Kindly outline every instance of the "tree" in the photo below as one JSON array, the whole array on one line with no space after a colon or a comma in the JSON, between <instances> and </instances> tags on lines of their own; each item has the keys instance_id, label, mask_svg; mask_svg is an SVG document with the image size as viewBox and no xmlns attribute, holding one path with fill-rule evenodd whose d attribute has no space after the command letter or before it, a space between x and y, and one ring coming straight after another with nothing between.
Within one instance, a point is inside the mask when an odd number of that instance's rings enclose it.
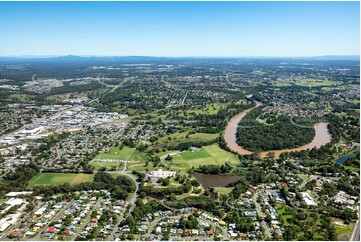
<instances>
[{"instance_id":1,"label":"tree","mask_svg":"<svg viewBox=\"0 0 361 242\"><path fill-rule=\"evenodd\" d=\"M199 180L192 180L191 183L194 187L197 187L201 184L197 181Z\"/></svg>"}]
</instances>

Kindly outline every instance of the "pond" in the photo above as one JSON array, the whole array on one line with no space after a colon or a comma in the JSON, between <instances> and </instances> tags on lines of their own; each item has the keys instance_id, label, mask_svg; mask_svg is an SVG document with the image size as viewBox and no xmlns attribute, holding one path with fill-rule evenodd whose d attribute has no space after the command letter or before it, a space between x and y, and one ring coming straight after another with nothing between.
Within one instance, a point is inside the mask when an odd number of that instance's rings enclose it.
<instances>
[{"instance_id":1,"label":"pond","mask_svg":"<svg viewBox=\"0 0 361 242\"><path fill-rule=\"evenodd\" d=\"M349 159L355 157L359 152L360 154L360 150L358 150L348 155L342 157L336 160L336 163L339 164L343 164Z\"/></svg>"},{"instance_id":2,"label":"pond","mask_svg":"<svg viewBox=\"0 0 361 242\"><path fill-rule=\"evenodd\" d=\"M212 175L200 173L198 173L197 172L193 174L202 185L205 189L212 187L225 187L229 184L236 182L242 178L242 176L238 176L220 175Z\"/></svg>"}]
</instances>

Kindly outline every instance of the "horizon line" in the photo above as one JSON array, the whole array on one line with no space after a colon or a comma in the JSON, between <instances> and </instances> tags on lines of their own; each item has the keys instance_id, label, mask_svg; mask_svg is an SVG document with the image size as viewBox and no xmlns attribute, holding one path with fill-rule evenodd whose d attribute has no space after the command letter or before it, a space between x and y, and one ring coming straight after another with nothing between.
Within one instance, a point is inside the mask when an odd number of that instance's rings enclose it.
<instances>
[{"instance_id":1,"label":"horizon line","mask_svg":"<svg viewBox=\"0 0 361 242\"><path fill-rule=\"evenodd\" d=\"M0 55L0 58L45 58L68 57L84 57L82 58L101 57L142 57L165 58L307 58L330 57L360 57L360 54L335 54L304 56L274 56L270 55L270 56L265 55L265 56L260 55L230 56L206 56L196 55L174 56L168 56L146 55L76 55L72 54L56 55L33 55L29 54L31 55Z\"/></svg>"}]
</instances>

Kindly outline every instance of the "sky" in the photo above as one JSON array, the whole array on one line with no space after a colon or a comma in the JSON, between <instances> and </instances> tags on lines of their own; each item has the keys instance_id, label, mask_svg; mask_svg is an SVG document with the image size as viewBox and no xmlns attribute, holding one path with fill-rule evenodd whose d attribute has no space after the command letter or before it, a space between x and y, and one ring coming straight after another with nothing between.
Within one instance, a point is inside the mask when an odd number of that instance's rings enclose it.
<instances>
[{"instance_id":1,"label":"sky","mask_svg":"<svg viewBox=\"0 0 361 242\"><path fill-rule=\"evenodd\" d=\"M0 56L25 55L60 55L141 56L296 56L347 55L360 55L360 2L354 2L0 2Z\"/></svg>"}]
</instances>

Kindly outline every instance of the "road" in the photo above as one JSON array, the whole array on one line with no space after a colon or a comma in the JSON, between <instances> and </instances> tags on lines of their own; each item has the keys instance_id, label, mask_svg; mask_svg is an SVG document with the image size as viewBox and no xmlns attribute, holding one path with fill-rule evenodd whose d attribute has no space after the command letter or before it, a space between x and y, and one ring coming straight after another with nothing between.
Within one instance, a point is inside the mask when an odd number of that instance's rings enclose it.
<instances>
[{"instance_id":1,"label":"road","mask_svg":"<svg viewBox=\"0 0 361 242\"><path fill-rule=\"evenodd\" d=\"M137 196L137 192L139 188L140 183L137 180L137 178L123 170L124 171L111 172L109 173L119 174L127 177L133 180L136 186L136 188L130 200L129 199L129 203L131 206L127 214L125 216L125 211L122 213L111 234L109 237L110 242L111 241L114 241L115 238L114 237L116 233L117 233L119 229L119 225L124 219L124 218L128 217L131 212L133 212L136 205Z\"/></svg>"},{"instance_id":2,"label":"road","mask_svg":"<svg viewBox=\"0 0 361 242\"><path fill-rule=\"evenodd\" d=\"M264 229L266 238L272 238L272 233L271 235L270 229L268 225L264 220L265 216L266 217L262 210L261 206L260 205L257 201L258 196L259 196L259 191L255 192L252 198L253 202L255 203L256 209L256 210L258 214L262 219L261 224Z\"/></svg>"},{"instance_id":3,"label":"road","mask_svg":"<svg viewBox=\"0 0 361 242\"><path fill-rule=\"evenodd\" d=\"M65 211L74 203L73 201L69 201L68 204L65 205L54 217L47 222L47 224L51 224L54 220L55 221L60 218L60 217L64 212ZM46 226L40 230L34 238L33 238L29 240L33 240L37 241L42 240L41 237L42 234L48 226Z\"/></svg>"},{"instance_id":4,"label":"road","mask_svg":"<svg viewBox=\"0 0 361 242\"><path fill-rule=\"evenodd\" d=\"M33 203L31 203L35 206L33 210L27 213L23 218L19 219L18 220L15 224L8 227L2 234L2 236L0 236L0 241L7 241L12 239L8 239L5 235L9 233L11 231L20 227L20 226L23 222L22 221L26 220L34 213L32 212L37 210L44 204L41 202L37 205ZM27 224L27 222L24 223Z\"/></svg>"},{"instance_id":5,"label":"road","mask_svg":"<svg viewBox=\"0 0 361 242\"><path fill-rule=\"evenodd\" d=\"M223 236L222 240L228 240L229 238L229 236L227 230L223 227L215 223L214 222L207 219L202 219L212 225L215 228L219 228L222 232Z\"/></svg>"},{"instance_id":6,"label":"road","mask_svg":"<svg viewBox=\"0 0 361 242\"><path fill-rule=\"evenodd\" d=\"M159 222L163 219L165 218L162 217L157 219L156 219L151 222L150 227L147 234L148 234L149 237L152 233L152 232L157 224ZM182 215L179 215L175 216L170 216L167 218L172 219L180 219Z\"/></svg>"},{"instance_id":7,"label":"road","mask_svg":"<svg viewBox=\"0 0 361 242\"><path fill-rule=\"evenodd\" d=\"M360 241L360 220L358 219L356 224L354 228L354 230L350 238L350 241Z\"/></svg>"},{"instance_id":8,"label":"road","mask_svg":"<svg viewBox=\"0 0 361 242\"><path fill-rule=\"evenodd\" d=\"M256 210L258 214L262 219L261 224L264 229L266 237L267 238L272 238L272 233L271 235L270 229L268 225L263 219L265 218L265 214L264 214L260 205L257 201L258 193L257 191L253 196L252 199L255 204L256 208ZM242 209L238 208L235 207L229 204L229 199L227 199L226 202L227 206L228 206L232 209L239 211L243 211Z\"/></svg>"},{"instance_id":9,"label":"road","mask_svg":"<svg viewBox=\"0 0 361 242\"><path fill-rule=\"evenodd\" d=\"M246 87L248 86L239 85L235 84L229 80L229 75L224 72L225 76L226 74L226 79L227 83L233 86L234 87L239 87L244 88L242 87Z\"/></svg>"},{"instance_id":10,"label":"road","mask_svg":"<svg viewBox=\"0 0 361 242\"><path fill-rule=\"evenodd\" d=\"M103 96L108 93L112 93L113 92L120 87L125 83L130 80L128 79L130 78L125 78L123 81L114 87L109 91L104 92L101 96L95 99L90 100L88 103L89 104L97 101Z\"/></svg>"},{"instance_id":11,"label":"road","mask_svg":"<svg viewBox=\"0 0 361 242\"><path fill-rule=\"evenodd\" d=\"M229 204L229 197L226 201L226 205L232 209L239 211L244 211L241 209L237 208L232 205Z\"/></svg>"},{"instance_id":12,"label":"road","mask_svg":"<svg viewBox=\"0 0 361 242\"><path fill-rule=\"evenodd\" d=\"M185 95L180 105L184 105L184 103L186 99L188 94L188 90L187 90Z\"/></svg>"},{"instance_id":13,"label":"road","mask_svg":"<svg viewBox=\"0 0 361 242\"><path fill-rule=\"evenodd\" d=\"M164 77L166 76L164 75L162 75L161 80L165 85L165 87L169 88L173 88L173 86L169 83L166 81Z\"/></svg>"},{"instance_id":14,"label":"road","mask_svg":"<svg viewBox=\"0 0 361 242\"><path fill-rule=\"evenodd\" d=\"M299 177L304 180L302 182L299 186L299 188L302 189L307 183L308 182L312 180L317 179L317 176L313 175L307 176L302 175L305 177L299 176Z\"/></svg>"},{"instance_id":15,"label":"road","mask_svg":"<svg viewBox=\"0 0 361 242\"><path fill-rule=\"evenodd\" d=\"M97 202L95 206L89 211L87 216L84 222L83 221L81 225L77 230L77 231L73 236L73 240L74 240L78 237L80 232L84 231L84 227L90 222L92 212L98 209L103 199L100 197Z\"/></svg>"}]
</instances>

